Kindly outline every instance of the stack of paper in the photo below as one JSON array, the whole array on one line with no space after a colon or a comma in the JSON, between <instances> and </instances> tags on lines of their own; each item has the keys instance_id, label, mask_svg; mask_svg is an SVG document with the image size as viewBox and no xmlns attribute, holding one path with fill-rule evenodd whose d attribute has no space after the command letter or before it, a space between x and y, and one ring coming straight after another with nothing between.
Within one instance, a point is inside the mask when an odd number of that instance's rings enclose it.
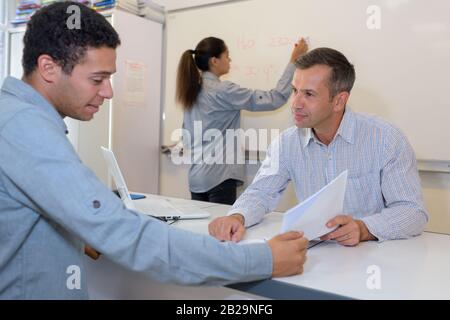
<instances>
[{"instance_id":1,"label":"stack of paper","mask_svg":"<svg viewBox=\"0 0 450 320\"><path fill-rule=\"evenodd\" d=\"M139 11L138 2L137 0L118 0L117 3L117 7L121 9L136 15L139 15Z\"/></svg>"},{"instance_id":2,"label":"stack of paper","mask_svg":"<svg viewBox=\"0 0 450 320\"><path fill-rule=\"evenodd\" d=\"M116 0L92 0L92 8L98 12L105 16L111 16L116 5Z\"/></svg>"},{"instance_id":3,"label":"stack of paper","mask_svg":"<svg viewBox=\"0 0 450 320\"><path fill-rule=\"evenodd\" d=\"M138 1L139 11L139 15L151 20L161 23L164 23L165 20L164 9L163 7L150 0L136 0Z\"/></svg>"},{"instance_id":4,"label":"stack of paper","mask_svg":"<svg viewBox=\"0 0 450 320\"><path fill-rule=\"evenodd\" d=\"M61 0L42 0L41 3L43 6L51 4L57 2L61 2Z\"/></svg>"},{"instance_id":5,"label":"stack of paper","mask_svg":"<svg viewBox=\"0 0 450 320\"><path fill-rule=\"evenodd\" d=\"M117 7L121 9L136 15L142 16L151 20L156 21L162 23L164 22L164 11L163 7L155 3L151 0L117 0Z\"/></svg>"},{"instance_id":6,"label":"stack of paper","mask_svg":"<svg viewBox=\"0 0 450 320\"><path fill-rule=\"evenodd\" d=\"M85 5L89 7L91 7L91 1L89 0L75 0L75 1Z\"/></svg>"},{"instance_id":7,"label":"stack of paper","mask_svg":"<svg viewBox=\"0 0 450 320\"><path fill-rule=\"evenodd\" d=\"M16 17L11 21L12 27L19 27L26 24L29 20L32 15L40 8L57 2L63 2L67 0L18 0L17 4ZM83 4L94 9L100 13L106 16L110 16L115 5L116 0L71 0Z\"/></svg>"},{"instance_id":8,"label":"stack of paper","mask_svg":"<svg viewBox=\"0 0 450 320\"><path fill-rule=\"evenodd\" d=\"M348 171L346 170L327 185L304 201L286 212L283 217L282 227L280 233L291 231L302 231L304 235L310 242L309 248L313 246L317 243L316 239L336 229L338 227L330 228L326 227L326 223L334 217L343 213L343 207L346 188ZM248 239L238 242L242 244L257 243L267 241L268 237L264 239Z\"/></svg>"},{"instance_id":9,"label":"stack of paper","mask_svg":"<svg viewBox=\"0 0 450 320\"><path fill-rule=\"evenodd\" d=\"M41 7L41 1L39 0L19 0L17 4L18 4L15 18L10 23L14 26L12 27L18 27L24 25L28 22L30 18L35 12L37 10Z\"/></svg>"},{"instance_id":10,"label":"stack of paper","mask_svg":"<svg viewBox=\"0 0 450 320\"><path fill-rule=\"evenodd\" d=\"M343 213L343 207L346 188L348 171L346 170L319 191L298 205L286 212L284 216L282 225L281 232L294 231L303 231L306 238L312 240L322 236L332 231L337 228L330 228L326 227L326 223L334 217Z\"/></svg>"},{"instance_id":11,"label":"stack of paper","mask_svg":"<svg viewBox=\"0 0 450 320\"><path fill-rule=\"evenodd\" d=\"M56 2L63 2L68 0L41 0L42 7L43 6L49 5ZM85 5L90 7L91 5L91 0L69 0L72 1L77 2Z\"/></svg>"}]
</instances>

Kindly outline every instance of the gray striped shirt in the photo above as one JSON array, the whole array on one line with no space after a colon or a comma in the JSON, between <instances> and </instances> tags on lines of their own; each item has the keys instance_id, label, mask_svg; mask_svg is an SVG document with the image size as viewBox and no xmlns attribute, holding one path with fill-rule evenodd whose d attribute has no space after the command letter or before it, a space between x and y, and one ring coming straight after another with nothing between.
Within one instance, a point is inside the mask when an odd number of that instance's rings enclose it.
<instances>
[{"instance_id":1,"label":"gray striped shirt","mask_svg":"<svg viewBox=\"0 0 450 320\"><path fill-rule=\"evenodd\" d=\"M297 199L301 202L319 190L339 175L343 170L348 170L348 180L343 213L363 221L371 233L381 241L392 239L408 238L420 234L428 220L428 216L424 206L415 155L405 136L396 128L377 117L353 112L347 108L338 130L332 142L327 146L320 142L310 128L302 129L292 127L284 131L272 145L253 182L235 203L228 214L239 213L244 214L246 227L261 221L265 214L274 210L282 193L290 181L294 183ZM273 170L274 158L277 158L277 170Z\"/></svg>"}]
</instances>

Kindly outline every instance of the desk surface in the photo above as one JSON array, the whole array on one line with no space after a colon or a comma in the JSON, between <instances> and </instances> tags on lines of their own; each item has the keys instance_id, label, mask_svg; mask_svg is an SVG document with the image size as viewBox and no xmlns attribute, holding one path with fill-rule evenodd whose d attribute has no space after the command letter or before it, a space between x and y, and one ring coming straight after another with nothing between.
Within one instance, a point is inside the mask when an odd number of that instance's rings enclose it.
<instances>
[{"instance_id":1,"label":"desk surface","mask_svg":"<svg viewBox=\"0 0 450 320\"><path fill-rule=\"evenodd\" d=\"M305 293L312 289L328 294L337 295L350 298L363 299L450 299L450 236L425 232L421 236L406 240L387 241L382 243L372 242L365 242L355 247L345 247L332 242L324 242L317 245L308 250L308 257L303 275L275 279L260 282L253 286L236 286L244 290L254 287L260 287L259 291L248 292L273 298L280 297L286 297L286 295L274 295L270 288L293 293L289 297L296 298L305 297ZM175 205L190 205L197 206L211 213L210 219L177 221L173 226L199 233L207 234L208 224L214 218L226 214L230 206L165 197ZM278 233L281 226L282 213L271 213L266 216L262 223L247 229L246 238L259 238L270 237ZM136 208L144 211L151 206L151 198L161 198L155 195L147 195L147 199L135 200ZM379 275L380 289L369 289L375 276L374 271ZM321 297L313 294L312 297ZM295 295L296 289L299 295Z\"/></svg>"}]
</instances>

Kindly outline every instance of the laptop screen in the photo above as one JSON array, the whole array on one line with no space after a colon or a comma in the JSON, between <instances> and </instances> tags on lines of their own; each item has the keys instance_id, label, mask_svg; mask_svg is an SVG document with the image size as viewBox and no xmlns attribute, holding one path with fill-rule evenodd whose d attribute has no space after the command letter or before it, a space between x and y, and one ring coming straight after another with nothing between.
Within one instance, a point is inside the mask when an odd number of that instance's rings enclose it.
<instances>
[{"instance_id":1,"label":"laptop screen","mask_svg":"<svg viewBox=\"0 0 450 320\"><path fill-rule=\"evenodd\" d=\"M120 197L124 203L127 208L134 210L136 209L133 203L125 181L113 152L110 150L102 146L101 149L104 157L107 163L109 171L113 178L115 184L118 190Z\"/></svg>"},{"instance_id":2,"label":"laptop screen","mask_svg":"<svg viewBox=\"0 0 450 320\"><path fill-rule=\"evenodd\" d=\"M123 201L126 208L132 210L156 217L164 217L168 219L193 219L209 218L210 214L209 213L196 206L190 205L182 205L178 208L172 204L168 199L147 199L145 203L149 206L143 210L138 210L135 205L132 199L123 176L120 169L117 161L113 152L107 148L101 147L102 153L107 163L109 171L112 176L119 193L121 200ZM143 209L144 202L141 202L140 209Z\"/></svg>"}]
</instances>

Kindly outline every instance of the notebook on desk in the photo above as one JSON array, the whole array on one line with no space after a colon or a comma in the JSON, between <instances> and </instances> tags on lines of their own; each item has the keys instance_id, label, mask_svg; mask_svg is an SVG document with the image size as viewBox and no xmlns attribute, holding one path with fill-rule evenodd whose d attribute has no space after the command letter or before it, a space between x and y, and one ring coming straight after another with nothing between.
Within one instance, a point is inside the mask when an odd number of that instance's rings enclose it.
<instances>
[{"instance_id":1,"label":"notebook on desk","mask_svg":"<svg viewBox=\"0 0 450 320\"><path fill-rule=\"evenodd\" d=\"M120 197L127 209L133 210L165 220L198 219L207 218L211 215L209 213L201 209L191 205L178 205L171 200L162 198L154 199L147 198L139 201L141 202L140 208L136 208L135 204L132 199L125 181L113 152L107 148L101 147L102 153L108 167L109 171L112 176Z\"/></svg>"}]
</instances>

